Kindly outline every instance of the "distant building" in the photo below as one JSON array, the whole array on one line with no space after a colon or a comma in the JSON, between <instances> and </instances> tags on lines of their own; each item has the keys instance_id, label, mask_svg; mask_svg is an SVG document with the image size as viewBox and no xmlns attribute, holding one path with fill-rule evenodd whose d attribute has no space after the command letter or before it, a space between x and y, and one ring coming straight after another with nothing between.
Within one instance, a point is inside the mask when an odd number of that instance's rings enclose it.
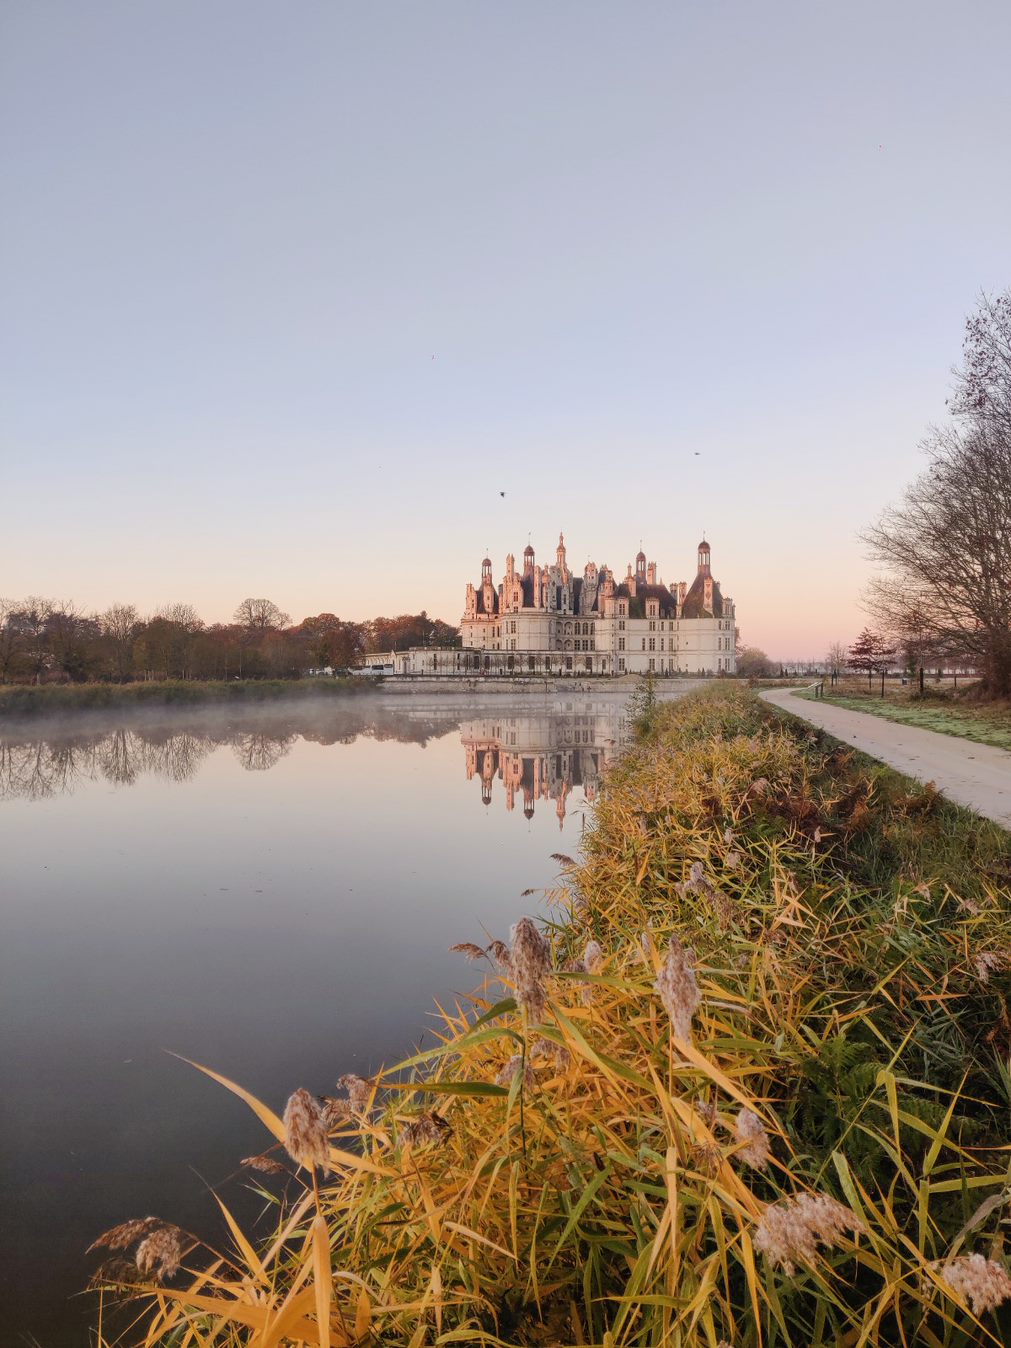
<instances>
[{"instance_id":1,"label":"distant building","mask_svg":"<svg viewBox=\"0 0 1011 1348\"><path fill-rule=\"evenodd\" d=\"M414 649L370 658L378 664L392 662L396 673L469 675L498 674L733 674L736 669L736 618L734 604L712 577L710 544L704 539L697 547L697 573L693 581L665 585L641 549L619 582L608 566L589 562L579 577L567 565L564 537L560 535L553 565L540 567L530 544L524 549L522 570L517 570L513 553L506 556L504 576L496 586L490 558L483 560L479 585L468 584L461 627L461 650Z\"/></svg>"}]
</instances>

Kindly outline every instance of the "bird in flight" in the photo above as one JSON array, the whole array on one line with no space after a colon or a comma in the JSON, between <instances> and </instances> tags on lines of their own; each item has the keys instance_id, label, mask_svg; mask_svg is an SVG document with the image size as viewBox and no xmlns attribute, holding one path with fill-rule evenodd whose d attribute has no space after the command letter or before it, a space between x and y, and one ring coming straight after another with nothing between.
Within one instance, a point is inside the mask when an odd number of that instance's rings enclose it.
<instances>
[{"instance_id":1,"label":"bird in flight","mask_svg":"<svg viewBox=\"0 0 1011 1348\"><path fill-rule=\"evenodd\" d=\"M504 491L500 491L499 493L500 497L504 498L506 496L506 492Z\"/></svg>"}]
</instances>

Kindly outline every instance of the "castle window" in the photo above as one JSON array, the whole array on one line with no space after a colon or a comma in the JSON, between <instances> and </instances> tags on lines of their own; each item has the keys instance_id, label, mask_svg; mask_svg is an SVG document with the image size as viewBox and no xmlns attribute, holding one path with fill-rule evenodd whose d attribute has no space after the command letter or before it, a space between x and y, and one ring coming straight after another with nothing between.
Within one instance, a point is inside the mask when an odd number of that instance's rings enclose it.
<instances>
[{"instance_id":1,"label":"castle window","mask_svg":"<svg viewBox=\"0 0 1011 1348\"><path fill-rule=\"evenodd\" d=\"M646 639L642 637L642 644L641 648L644 652L646 648Z\"/></svg>"},{"instance_id":2,"label":"castle window","mask_svg":"<svg viewBox=\"0 0 1011 1348\"><path fill-rule=\"evenodd\" d=\"M620 637L618 641L618 648L620 652L625 650L625 637Z\"/></svg>"}]
</instances>

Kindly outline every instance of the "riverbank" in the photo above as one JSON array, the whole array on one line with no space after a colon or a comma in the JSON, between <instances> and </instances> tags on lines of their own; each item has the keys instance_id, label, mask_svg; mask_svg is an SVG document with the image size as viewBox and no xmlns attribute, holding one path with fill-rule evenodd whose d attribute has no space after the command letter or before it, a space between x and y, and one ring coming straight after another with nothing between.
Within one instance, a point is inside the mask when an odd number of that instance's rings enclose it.
<instances>
[{"instance_id":1,"label":"riverbank","mask_svg":"<svg viewBox=\"0 0 1011 1348\"><path fill-rule=\"evenodd\" d=\"M461 953L486 962L488 982L468 1006L446 1011L437 1046L366 1082L346 1077L322 1120L312 1096L295 1094L286 1119L229 1083L266 1125L265 1152L250 1172L266 1194L284 1184L288 1196L274 1240L261 1244L233 1230L235 1249L222 1264L169 1223L146 1221L106 1237L109 1246L139 1247L147 1276L160 1266L166 1277L146 1342L154 1345L184 1323L191 1345L240 1344L284 1316L290 1337L314 1344L389 1343L706 1345L1002 1342L1001 1321L989 1311L1011 1287L998 1249L1007 1174L1008 969L1011 964L1011 840L1006 833L771 709L745 689L716 686L673 704L646 706L641 741L611 773L579 861L559 856L565 880L546 942L527 919L514 928L511 957L482 931L460 931ZM139 1274L118 1257L98 1279L109 1291ZM285 1152L327 1165L315 1186ZM304 1085L327 1090L335 1073Z\"/></svg>"},{"instance_id":2,"label":"riverbank","mask_svg":"<svg viewBox=\"0 0 1011 1348\"><path fill-rule=\"evenodd\" d=\"M120 684L107 683L0 686L0 719L60 715L81 711L140 708L191 707L205 704L228 705L254 704L280 700L354 695L374 689L375 681L350 678L314 680L155 681Z\"/></svg>"},{"instance_id":3,"label":"riverbank","mask_svg":"<svg viewBox=\"0 0 1011 1348\"><path fill-rule=\"evenodd\" d=\"M81 711L251 705L290 701L324 700L377 692L392 698L477 701L564 695L607 695L625 697L646 683L640 676L613 678L473 678L375 677L319 678L294 680L175 681L44 685L0 685L0 723L17 719L69 715ZM657 696L679 695L705 684L708 680L685 677L654 680Z\"/></svg>"}]
</instances>

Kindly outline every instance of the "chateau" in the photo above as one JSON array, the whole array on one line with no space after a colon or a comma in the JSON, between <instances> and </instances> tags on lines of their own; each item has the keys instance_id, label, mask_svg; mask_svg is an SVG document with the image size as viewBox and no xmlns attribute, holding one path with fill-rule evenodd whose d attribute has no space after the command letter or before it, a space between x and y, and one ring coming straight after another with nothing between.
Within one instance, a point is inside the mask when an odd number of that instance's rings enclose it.
<instances>
[{"instance_id":1,"label":"chateau","mask_svg":"<svg viewBox=\"0 0 1011 1348\"><path fill-rule=\"evenodd\" d=\"M506 556L504 576L496 586L490 558L483 559L479 584L468 584L461 626L462 650L450 651L413 650L388 656L398 674L605 674L734 674L735 668L736 621L734 604L712 576L710 544L704 540L697 547L697 572L692 582L663 584L655 564L641 549L619 581L609 567L589 562L578 576L568 566L564 536L560 535L553 565L539 566L531 544L524 549L522 569L517 569L513 553Z\"/></svg>"}]
</instances>

